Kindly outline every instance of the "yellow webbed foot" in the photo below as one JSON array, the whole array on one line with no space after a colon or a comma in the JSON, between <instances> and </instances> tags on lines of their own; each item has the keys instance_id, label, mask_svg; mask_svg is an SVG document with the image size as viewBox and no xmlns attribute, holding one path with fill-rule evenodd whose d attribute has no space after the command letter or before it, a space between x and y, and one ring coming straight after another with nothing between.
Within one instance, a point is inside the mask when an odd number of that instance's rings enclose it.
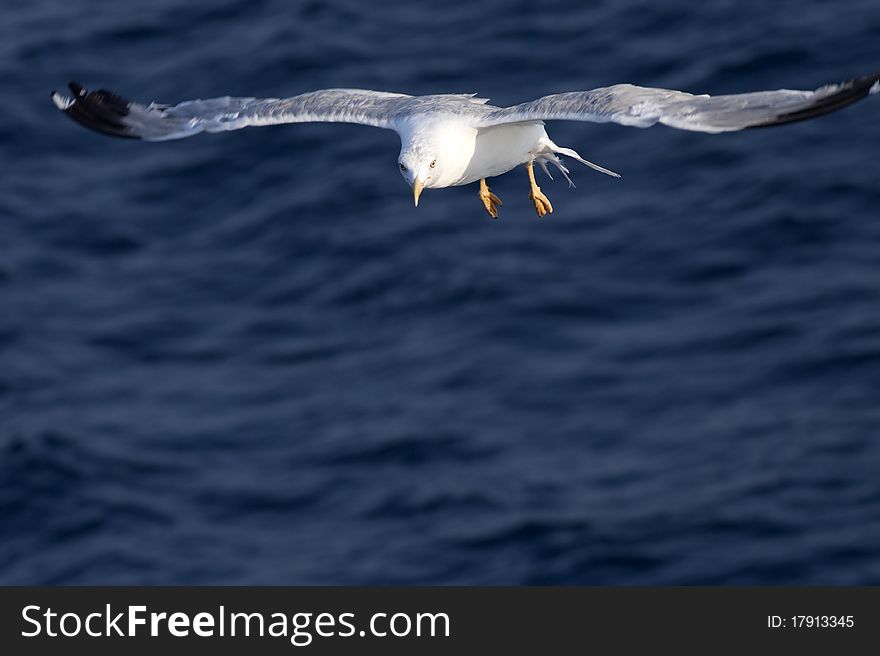
<instances>
[{"instance_id":1,"label":"yellow webbed foot","mask_svg":"<svg viewBox=\"0 0 880 656\"><path fill-rule=\"evenodd\" d=\"M539 187L535 187L529 194L529 198L533 202L537 215L541 217L553 212L553 207L549 200L541 191Z\"/></svg>"},{"instance_id":2,"label":"yellow webbed foot","mask_svg":"<svg viewBox=\"0 0 880 656\"><path fill-rule=\"evenodd\" d=\"M526 165L528 175L530 184L530 191L529 198L533 202L537 215L540 217L553 212L553 207L549 200L541 191L535 180L533 164L533 160L530 160Z\"/></svg>"},{"instance_id":3,"label":"yellow webbed foot","mask_svg":"<svg viewBox=\"0 0 880 656\"><path fill-rule=\"evenodd\" d=\"M494 219L498 219L498 206L503 205L502 200L489 190L489 189L485 179L481 179L480 184L479 197L488 214Z\"/></svg>"}]
</instances>

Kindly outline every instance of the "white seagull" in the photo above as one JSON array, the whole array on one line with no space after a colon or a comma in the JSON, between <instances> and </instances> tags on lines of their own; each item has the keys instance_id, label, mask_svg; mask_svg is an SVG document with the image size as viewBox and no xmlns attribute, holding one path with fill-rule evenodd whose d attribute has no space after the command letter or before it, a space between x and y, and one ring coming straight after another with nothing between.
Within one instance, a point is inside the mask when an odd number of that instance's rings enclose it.
<instances>
[{"instance_id":1,"label":"white seagull","mask_svg":"<svg viewBox=\"0 0 880 656\"><path fill-rule=\"evenodd\" d=\"M88 91L74 82L69 85L73 98L52 91L51 97L57 107L82 125L109 135L153 141L178 139L204 132L220 132L248 127L303 122L347 122L394 130L402 140L397 166L412 189L416 207L423 189L463 185L479 181L479 198L489 215L496 219L501 200L491 192L485 180L525 164L530 184L530 198L539 217L553 211L552 205L535 181L534 165L536 161L549 176L548 163L556 167L571 185L568 170L557 155L565 155L612 177L621 176L582 158L575 150L558 146L548 136L543 121L552 120L611 122L642 128L661 123L678 129L714 133L778 125L807 119L837 110L880 90L880 73L806 91L781 90L714 96L623 84L586 91L559 93L509 107L497 107L472 94L448 94L417 96L360 89L323 89L283 99L266 99L225 97L188 101L175 105L134 103L106 90Z\"/></svg>"}]
</instances>

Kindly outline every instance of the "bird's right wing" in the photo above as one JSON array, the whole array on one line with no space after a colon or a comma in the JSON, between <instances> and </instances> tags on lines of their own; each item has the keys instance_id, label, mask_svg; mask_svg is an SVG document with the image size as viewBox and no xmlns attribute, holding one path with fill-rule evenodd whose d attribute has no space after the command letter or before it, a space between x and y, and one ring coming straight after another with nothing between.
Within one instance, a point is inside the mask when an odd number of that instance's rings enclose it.
<instances>
[{"instance_id":1,"label":"bird's right wing","mask_svg":"<svg viewBox=\"0 0 880 656\"><path fill-rule=\"evenodd\" d=\"M142 104L130 101L106 90L88 91L75 83L70 83L73 98L54 92L51 97L56 106L77 122L96 131L114 136L156 141L184 138L203 132L220 132L254 126L307 122L339 122L360 124L395 130L395 116L412 101L412 96L368 90L348 89L330 89L315 91L284 99L269 99L225 97L187 101L176 105Z\"/></svg>"}]
</instances>

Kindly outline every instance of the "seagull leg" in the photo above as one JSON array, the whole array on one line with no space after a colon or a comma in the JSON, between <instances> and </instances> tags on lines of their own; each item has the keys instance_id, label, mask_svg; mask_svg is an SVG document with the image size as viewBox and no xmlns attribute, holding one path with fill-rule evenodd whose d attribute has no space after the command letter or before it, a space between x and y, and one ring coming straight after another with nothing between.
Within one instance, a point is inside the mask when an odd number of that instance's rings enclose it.
<instances>
[{"instance_id":1,"label":"seagull leg","mask_svg":"<svg viewBox=\"0 0 880 656\"><path fill-rule=\"evenodd\" d=\"M530 183L531 189L529 196L533 203L537 214L540 217L553 212L553 208L549 200L541 191L536 182L533 167L534 163L531 159L526 165Z\"/></svg>"},{"instance_id":2,"label":"seagull leg","mask_svg":"<svg viewBox=\"0 0 880 656\"><path fill-rule=\"evenodd\" d=\"M503 205L502 201L494 194L490 191L485 178L480 180L479 197L485 209L493 219L498 219L498 213L497 206Z\"/></svg>"}]
</instances>

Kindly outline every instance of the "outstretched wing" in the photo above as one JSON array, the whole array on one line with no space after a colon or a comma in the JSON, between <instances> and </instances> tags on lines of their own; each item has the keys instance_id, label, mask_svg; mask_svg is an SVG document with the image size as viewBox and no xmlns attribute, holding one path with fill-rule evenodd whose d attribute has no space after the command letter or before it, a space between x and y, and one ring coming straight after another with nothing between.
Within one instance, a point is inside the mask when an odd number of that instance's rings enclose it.
<instances>
[{"instance_id":1,"label":"outstretched wing","mask_svg":"<svg viewBox=\"0 0 880 656\"><path fill-rule=\"evenodd\" d=\"M714 133L777 125L807 119L840 109L880 90L880 72L873 75L821 87L813 91L780 90L718 96L698 95L677 91L622 84L581 92L571 92L545 96L539 99L488 113L474 126L480 128L509 123L555 119L597 122L613 122L629 126L648 127L658 122L678 129Z\"/></svg>"},{"instance_id":2,"label":"outstretched wing","mask_svg":"<svg viewBox=\"0 0 880 656\"><path fill-rule=\"evenodd\" d=\"M217 132L240 129L245 127L304 122L343 122L393 129L395 116L413 98L408 95L356 89L331 89L315 91L284 99L267 99L226 97L188 101L172 106L153 103L146 105L130 101L106 90L88 91L75 83L70 83L73 98L54 92L51 97L56 106L77 122L91 129L114 136L157 141L185 138L202 132Z\"/></svg>"}]
</instances>

